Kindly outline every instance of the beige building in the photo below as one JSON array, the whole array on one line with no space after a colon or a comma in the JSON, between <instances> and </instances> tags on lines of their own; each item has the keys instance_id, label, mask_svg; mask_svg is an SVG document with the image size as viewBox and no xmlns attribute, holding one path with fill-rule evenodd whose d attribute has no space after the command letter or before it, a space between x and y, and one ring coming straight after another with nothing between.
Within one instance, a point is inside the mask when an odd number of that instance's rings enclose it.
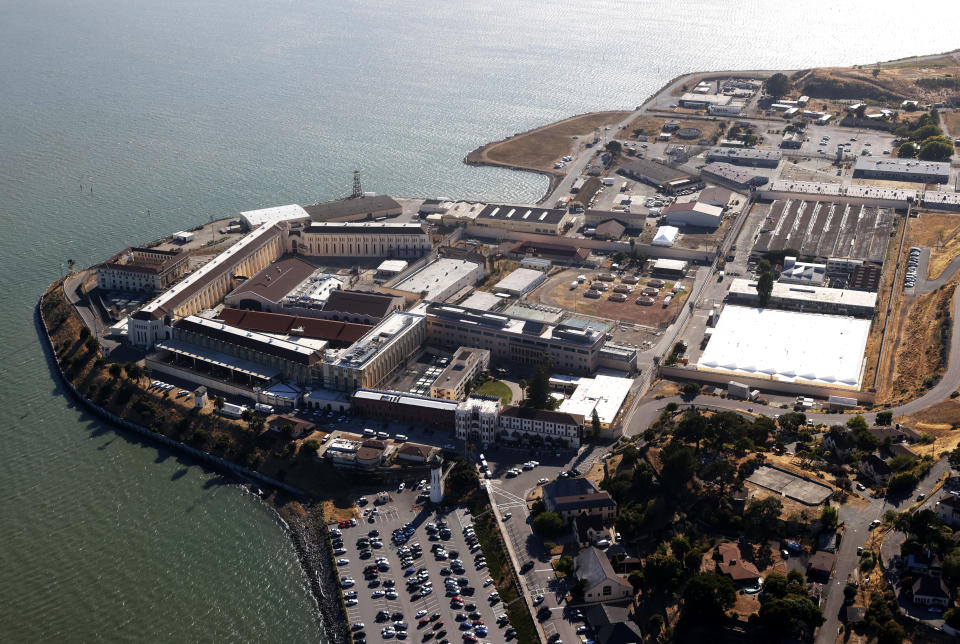
<instances>
[{"instance_id":1,"label":"beige building","mask_svg":"<svg viewBox=\"0 0 960 644\"><path fill-rule=\"evenodd\" d=\"M166 251L148 248L130 247L119 253L97 267L98 288L109 290L142 291L150 292L163 290L178 280L185 272L188 266L188 255L180 251Z\"/></svg>"},{"instance_id":2,"label":"beige building","mask_svg":"<svg viewBox=\"0 0 960 644\"><path fill-rule=\"evenodd\" d=\"M474 224L481 227L499 228L515 232L537 233L555 235L561 235L567 223L574 218L564 209L551 209L530 205L490 204L483 208L474 220Z\"/></svg>"},{"instance_id":3,"label":"beige building","mask_svg":"<svg viewBox=\"0 0 960 644\"><path fill-rule=\"evenodd\" d=\"M292 227L287 239L288 251L310 256L401 259L418 258L433 250L429 236L420 223L382 222L313 222L303 226Z\"/></svg>"},{"instance_id":4,"label":"beige building","mask_svg":"<svg viewBox=\"0 0 960 644\"><path fill-rule=\"evenodd\" d=\"M453 356L450 363L438 377L431 387L430 396L436 398L441 398L449 400L462 400L466 394L466 384L472 380L489 367L490 351L469 347L460 347Z\"/></svg>"},{"instance_id":5,"label":"beige building","mask_svg":"<svg viewBox=\"0 0 960 644\"><path fill-rule=\"evenodd\" d=\"M632 597L634 593L632 586L615 573L609 560L604 552L595 547L589 547L574 559L574 568L577 579L583 582L584 600L589 603L615 601L626 599Z\"/></svg>"},{"instance_id":6,"label":"beige building","mask_svg":"<svg viewBox=\"0 0 960 644\"><path fill-rule=\"evenodd\" d=\"M323 378L326 388L351 392L360 388L375 388L419 350L425 341L426 329L423 316L408 312L396 311L387 317L348 349L329 358L323 363Z\"/></svg>"}]
</instances>

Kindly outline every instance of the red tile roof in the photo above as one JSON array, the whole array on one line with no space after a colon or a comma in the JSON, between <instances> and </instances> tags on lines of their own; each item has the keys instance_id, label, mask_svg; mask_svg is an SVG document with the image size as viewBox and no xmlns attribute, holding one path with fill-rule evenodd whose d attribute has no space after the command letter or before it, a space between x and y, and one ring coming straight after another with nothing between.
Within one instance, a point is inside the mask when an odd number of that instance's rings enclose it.
<instances>
[{"instance_id":1,"label":"red tile roof","mask_svg":"<svg viewBox=\"0 0 960 644\"><path fill-rule=\"evenodd\" d=\"M270 333L285 334L349 344L357 341L371 329L370 325L296 316L291 315L226 308L219 313L219 319L230 325L245 329Z\"/></svg>"}]
</instances>

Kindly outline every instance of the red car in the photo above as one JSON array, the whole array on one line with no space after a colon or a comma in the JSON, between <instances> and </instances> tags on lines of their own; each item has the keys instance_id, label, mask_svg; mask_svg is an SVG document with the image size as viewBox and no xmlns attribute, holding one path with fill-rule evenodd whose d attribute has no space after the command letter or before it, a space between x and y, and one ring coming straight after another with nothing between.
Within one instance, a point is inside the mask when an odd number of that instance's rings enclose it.
<instances>
[{"instance_id":1,"label":"red car","mask_svg":"<svg viewBox=\"0 0 960 644\"><path fill-rule=\"evenodd\" d=\"M443 626L443 621L438 621L434 624L433 628L434 630L438 630L439 629Z\"/></svg>"}]
</instances>

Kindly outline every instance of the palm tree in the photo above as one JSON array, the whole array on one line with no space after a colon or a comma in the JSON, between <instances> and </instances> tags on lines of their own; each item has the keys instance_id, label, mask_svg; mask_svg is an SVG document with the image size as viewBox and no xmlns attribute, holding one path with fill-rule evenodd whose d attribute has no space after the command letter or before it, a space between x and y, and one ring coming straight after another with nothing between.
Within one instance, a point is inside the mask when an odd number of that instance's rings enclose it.
<instances>
[{"instance_id":1,"label":"palm tree","mask_svg":"<svg viewBox=\"0 0 960 644\"><path fill-rule=\"evenodd\" d=\"M220 422L220 418L222 414L222 410L225 402L222 396L217 395L214 401L214 406L217 412L217 426L219 427Z\"/></svg>"},{"instance_id":2,"label":"palm tree","mask_svg":"<svg viewBox=\"0 0 960 644\"><path fill-rule=\"evenodd\" d=\"M518 384L521 390L521 402L525 401L525 397L526 393L527 383L525 379L519 379Z\"/></svg>"}]
</instances>

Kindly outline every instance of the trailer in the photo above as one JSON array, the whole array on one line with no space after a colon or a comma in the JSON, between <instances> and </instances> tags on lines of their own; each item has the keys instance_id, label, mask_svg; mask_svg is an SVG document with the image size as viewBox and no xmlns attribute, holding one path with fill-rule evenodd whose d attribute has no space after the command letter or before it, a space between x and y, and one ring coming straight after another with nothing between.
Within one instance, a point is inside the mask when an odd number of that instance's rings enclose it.
<instances>
[{"instance_id":1,"label":"trailer","mask_svg":"<svg viewBox=\"0 0 960 644\"><path fill-rule=\"evenodd\" d=\"M854 408L858 406L858 402L855 398L831 395L828 399L828 403L831 408Z\"/></svg>"}]
</instances>

